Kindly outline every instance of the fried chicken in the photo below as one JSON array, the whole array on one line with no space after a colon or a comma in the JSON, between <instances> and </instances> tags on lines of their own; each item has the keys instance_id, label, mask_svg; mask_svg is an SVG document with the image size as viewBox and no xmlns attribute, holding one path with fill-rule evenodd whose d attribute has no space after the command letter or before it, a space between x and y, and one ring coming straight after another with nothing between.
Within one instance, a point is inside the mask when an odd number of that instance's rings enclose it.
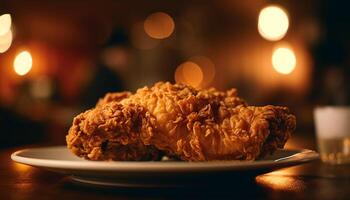
<instances>
[{"instance_id":1,"label":"fried chicken","mask_svg":"<svg viewBox=\"0 0 350 200\"><path fill-rule=\"evenodd\" d=\"M235 88L223 93L214 89L198 90L185 85L159 82L150 88L146 87L138 90L135 94L125 93L110 93L100 100L95 108L76 117L67 137L68 146L76 155L95 160L157 160L162 153L170 156L189 161L226 160L253 160L268 153L272 153L278 148L282 148L295 128L295 117L289 113L288 108L272 106L256 107L248 106L242 99L238 97Z\"/></svg>"},{"instance_id":2,"label":"fried chicken","mask_svg":"<svg viewBox=\"0 0 350 200\"><path fill-rule=\"evenodd\" d=\"M160 158L160 151L151 145L145 145L141 140L140 133L151 134L151 133L147 127L152 127L151 121L153 117L145 117L146 109L139 106L124 106L115 101L93 109L92 109L80 114L74 118L72 127L70 129L66 139L69 149L76 155L92 160L118 160L131 161L156 160Z\"/></svg>"}]
</instances>

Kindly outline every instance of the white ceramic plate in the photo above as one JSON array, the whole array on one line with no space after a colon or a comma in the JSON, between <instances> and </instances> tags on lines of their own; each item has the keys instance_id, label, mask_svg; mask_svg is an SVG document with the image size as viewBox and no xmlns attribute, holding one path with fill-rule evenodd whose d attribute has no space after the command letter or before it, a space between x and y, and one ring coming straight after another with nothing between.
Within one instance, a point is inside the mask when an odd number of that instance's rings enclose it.
<instances>
[{"instance_id":1,"label":"white ceramic plate","mask_svg":"<svg viewBox=\"0 0 350 200\"><path fill-rule=\"evenodd\" d=\"M53 171L70 175L74 180L82 183L109 186L144 187L167 187L182 186L196 184L209 184L213 183L230 181L253 176L285 167L297 165L314 160L319 158L318 153L310 150L279 150L273 155L269 156L257 161L222 161L200 162L166 161L131 162L127 161L90 161L82 159L74 155L64 146L56 146L54 147L36 148L21 150L16 152L11 155L12 160L24 164Z\"/></svg>"}]
</instances>

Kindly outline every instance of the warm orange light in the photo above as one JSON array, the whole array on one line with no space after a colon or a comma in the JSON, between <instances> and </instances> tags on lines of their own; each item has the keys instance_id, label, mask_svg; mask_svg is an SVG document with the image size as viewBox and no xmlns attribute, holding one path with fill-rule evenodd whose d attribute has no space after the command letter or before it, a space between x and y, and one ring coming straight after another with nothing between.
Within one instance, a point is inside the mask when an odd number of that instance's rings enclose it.
<instances>
[{"instance_id":1,"label":"warm orange light","mask_svg":"<svg viewBox=\"0 0 350 200\"><path fill-rule=\"evenodd\" d=\"M260 13L258 19L258 30L261 36L266 39L268 40L275 41L282 39L285 35L288 29L289 25L289 21L288 16L285 10L278 6L269 6L264 8L263 8Z\"/></svg>"},{"instance_id":2,"label":"warm orange light","mask_svg":"<svg viewBox=\"0 0 350 200\"><path fill-rule=\"evenodd\" d=\"M13 166L16 171L19 172L23 173L26 172L32 168L30 166L18 163L13 163Z\"/></svg>"},{"instance_id":3,"label":"warm orange light","mask_svg":"<svg viewBox=\"0 0 350 200\"><path fill-rule=\"evenodd\" d=\"M14 70L18 75L23 76L29 72L31 70L32 66L32 58L31 54L27 51L23 51L17 55L14 60L13 67L14 65Z\"/></svg>"},{"instance_id":4,"label":"warm orange light","mask_svg":"<svg viewBox=\"0 0 350 200\"><path fill-rule=\"evenodd\" d=\"M193 62L187 61L178 66L178 67L175 72L175 81L178 83L183 83L189 85L193 87L199 87L203 79L203 73L201 68L197 64Z\"/></svg>"},{"instance_id":5,"label":"warm orange light","mask_svg":"<svg viewBox=\"0 0 350 200\"><path fill-rule=\"evenodd\" d=\"M168 37L173 33L175 26L174 19L173 21L172 17L167 14L163 12L157 12L148 16L144 23L144 29L147 34L151 37L157 39L163 39Z\"/></svg>"},{"instance_id":6,"label":"warm orange light","mask_svg":"<svg viewBox=\"0 0 350 200\"><path fill-rule=\"evenodd\" d=\"M272 175L260 175L262 176L257 176L255 179L257 183L263 186L271 188L275 190L288 191L300 191L305 189L305 185L303 181L296 179L298 178L286 176Z\"/></svg>"},{"instance_id":7,"label":"warm orange light","mask_svg":"<svg viewBox=\"0 0 350 200\"><path fill-rule=\"evenodd\" d=\"M276 49L275 49L272 55L272 64L274 68L278 73L285 74L289 74L293 72L296 66L296 57L292 49L285 47L281 47Z\"/></svg>"},{"instance_id":8,"label":"warm orange light","mask_svg":"<svg viewBox=\"0 0 350 200\"><path fill-rule=\"evenodd\" d=\"M21 177L27 179L31 178L31 177L33 174L33 167L26 165L13 162L12 168L15 173ZM29 190L33 188L32 182L24 181L20 181L16 184L14 184L14 189L17 190L15 189L22 191Z\"/></svg>"},{"instance_id":9,"label":"warm orange light","mask_svg":"<svg viewBox=\"0 0 350 200\"><path fill-rule=\"evenodd\" d=\"M0 36L7 34L10 31L11 27L11 15L9 14L4 14L0 16Z\"/></svg>"},{"instance_id":10,"label":"warm orange light","mask_svg":"<svg viewBox=\"0 0 350 200\"><path fill-rule=\"evenodd\" d=\"M5 34L0 36L0 53L3 53L7 51L10 47L12 43L13 38L12 31L10 30Z\"/></svg>"},{"instance_id":11,"label":"warm orange light","mask_svg":"<svg viewBox=\"0 0 350 200\"><path fill-rule=\"evenodd\" d=\"M202 56L197 56L190 58L189 61L196 63L200 68L202 72L203 76L200 86L202 87L206 87L211 86L211 84L213 81L215 77L216 72L214 63L208 57Z\"/></svg>"}]
</instances>

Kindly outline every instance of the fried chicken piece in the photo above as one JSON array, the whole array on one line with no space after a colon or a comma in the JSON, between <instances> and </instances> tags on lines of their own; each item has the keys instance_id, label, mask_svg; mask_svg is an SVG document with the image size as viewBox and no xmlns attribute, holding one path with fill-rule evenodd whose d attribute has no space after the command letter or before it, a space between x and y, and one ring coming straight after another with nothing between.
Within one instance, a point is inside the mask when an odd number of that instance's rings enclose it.
<instances>
[{"instance_id":1,"label":"fried chicken piece","mask_svg":"<svg viewBox=\"0 0 350 200\"><path fill-rule=\"evenodd\" d=\"M131 96L131 92L120 92L116 93L107 93L104 98L99 100L97 105L105 105L103 106L98 106L83 113L74 118L72 127L70 129L66 139L68 147L73 153L81 157L92 160L118 160L131 161L154 160L159 160L161 157L161 152L151 145L144 145L139 136L142 127L147 127L148 119L150 118L144 118L145 109L142 107L130 105L131 106L123 106L117 103L121 100ZM147 125L142 126L143 122Z\"/></svg>"},{"instance_id":2,"label":"fried chicken piece","mask_svg":"<svg viewBox=\"0 0 350 200\"><path fill-rule=\"evenodd\" d=\"M134 94L115 102L111 96L118 94L109 94L97 104L96 108L90 116L91 120L98 116L102 109L111 108L110 104L115 105L108 114L101 118L102 124L111 119L118 110L139 108L137 116L142 119L142 123L136 122L138 128L131 134L123 134L126 140L131 140L135 134L139 139L137 144L142 143L145 148L136 157L140 160L154 159L148 156L147 159L140 159L149 148L155 147L168 155L177 157L182 160L193 161L218 160L253 160L267 153L271 153L283 146L295 128L295 117L289 113L287 108L274 106L256 107L247 106L245 102L237 96L237 92L233 89L226 92L220 92L214 89L204 90L197 90L189 86L159 82L150 88L146 87L140 89ZM102 151L102 141L97 145L85 145L90 139L77 139L79 146L73 145L78 150L72 151L79 155L81 148L88 155L95 151L97 156L87 156L87 158L97 160L106 159L123 160L123 157L112 157L117 152ZM84 124L95 127L100 125L85 122L87 118L74 123L67 138L68 147L72 148L70 138L80 138L84 135L94 135L99 138L105 138L104 134L109 131L103 130L88 132L88 128L74 128L75 123ZM115 141L120 136L116 133L128 117L124 117L114 121L105 126L109 130L114 130L108 133L115 136ZM131 121L129 126L132 127L135 122ZM130 142L124 145L128 149ZM119 149L119 154L126 153Z\"/></svg>"},{"instance_id":3,"label":"fried chicken piece","mask_svg":"<svg viewBox=\"0 0 350 200\"><path fill-rule=\"evenodd\" d=\"M119 102L124 105L135 104L147 108L151 115L156 118L156 131L153 135L141 134L144 144L152 144L158 148L178 157L183 160L199 161L208 160L225 160L229 159L252 160L257 158L261 154L274 152L279 147L283 147L290 134L295 128L295 117L289 114L288 108L271 106L261 107L247 107L245 102L239 98L233 89L225 93L212 90L196 90L188 86L166 83L158 83L151 88L146 87L139 90L133 95Z\"/></svg>"},{"instance_id":4,"label":"fried chicken piece","mask_svg":"<svg viewBox=\"0 0 350 200\"><path fill-rule=\"evenodd\" d=\"M161 152L151 145L145 145L141 140L140 133L151 134L146 127L151 127L150 121L153 117L145 117L146 110L143 107L130 105L131 106L124 106L115 101L93 109L92 109L80 114L74 118L72 127L70 129L66 139L68 147L73 153L81 157L92 160L117 160L132 161L155 160L159 160L161 156Z\"/></svg>"},{"instance_id":5,"label":"fried chicken piece","mask_svg":"<svg viewBox=\"0 0 350 200\"><path fill-rule=\"evenodd\" d=\"M260 107L247 107L241 106L234 108L229 108L222 106L216 110L209 107L204 107L198 112L192 113L186 117L186 120L179 122L177 128L168 134L166 138L169 142L165 143L156 135L148 141L160 149L165 149L177 155L183 160L197 161L212 160L253 160L268 153L272 153L278 148L282 148L295 127L295 119L293 115L288 114L288 109L281 107L270 106ZM167 133L166 131L161 133Z\"/></svg>"}]
</instances>

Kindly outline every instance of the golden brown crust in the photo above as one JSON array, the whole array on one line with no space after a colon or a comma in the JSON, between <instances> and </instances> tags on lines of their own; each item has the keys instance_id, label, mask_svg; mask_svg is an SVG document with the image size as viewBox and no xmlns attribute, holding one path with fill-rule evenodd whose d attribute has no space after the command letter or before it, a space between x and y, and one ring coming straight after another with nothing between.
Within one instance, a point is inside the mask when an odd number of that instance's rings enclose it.
<instances>
[{"instance_id":1,"label":"golden brown crust","mask_svg":"<svg viewBox=\"0 0 350 200\"><path fill-rule=\"evenodd\" d=\"M160 152L151 145L144 145L139 136L140 132L151 134L152 129L142 130L142 127L152 127L148 118L144 117L146 112L144 108L137 106L124 106L115 102L111 102L87 111L74 118L73 123L66 138L69 149L78 156L93 160L128 160L132 161L143 160L156 160L160 158Z\"/></svg>"},{"instance_id":2,"label":"golden brown crust","mask_svg":"<svg viewBox=\"0 0 350 200\"><path fill-rule=\"evenodd\" d=\"M96 106L98 106L111 102L118 102L122 100L131 96L132 94L131 92L125 91L124 92L120 92L108 93L102 98L97 102Z\"/></svg>"},{"instance_id":3,"label":"golden brown crust","mask_svg":"<svg viewBox=\"0 0 350 200\"><path fill-rule=\"evenodd\" d=\"M80 115L75 119L67 139L68 146L76 154L94 160L110 160L141 160L156 159L149 154L154 151L155 147L171 156L175 156L183 160L194 161L217 160L253 160L264 154L274 152L277 148L281 148L295 128L295 117L289 113L288 109L284 107L271 106L257 107L248 106L242 99L238 97L235 88L225 92L220 92L215 89L199 90L180 84L173 84L160 82L151 87L140 88L135 94L126 93L122 94L118 93L107 94L105 98L100 100L96 108ZM101 147L104 138L113 136L114 140L119 141L121 137L128 141L122 148L102 152ZM121 117L115 118L117 111L124 113ZM99 141L97 145L85 145ZM137 123L137 129L130 129ZM124 153L129 156L116 156ZM122 131L121 135L112 134ZM99 127L98 132L95 127ZM88 140L85 135L89 135Z\"/></svg>"}]
</instances>

